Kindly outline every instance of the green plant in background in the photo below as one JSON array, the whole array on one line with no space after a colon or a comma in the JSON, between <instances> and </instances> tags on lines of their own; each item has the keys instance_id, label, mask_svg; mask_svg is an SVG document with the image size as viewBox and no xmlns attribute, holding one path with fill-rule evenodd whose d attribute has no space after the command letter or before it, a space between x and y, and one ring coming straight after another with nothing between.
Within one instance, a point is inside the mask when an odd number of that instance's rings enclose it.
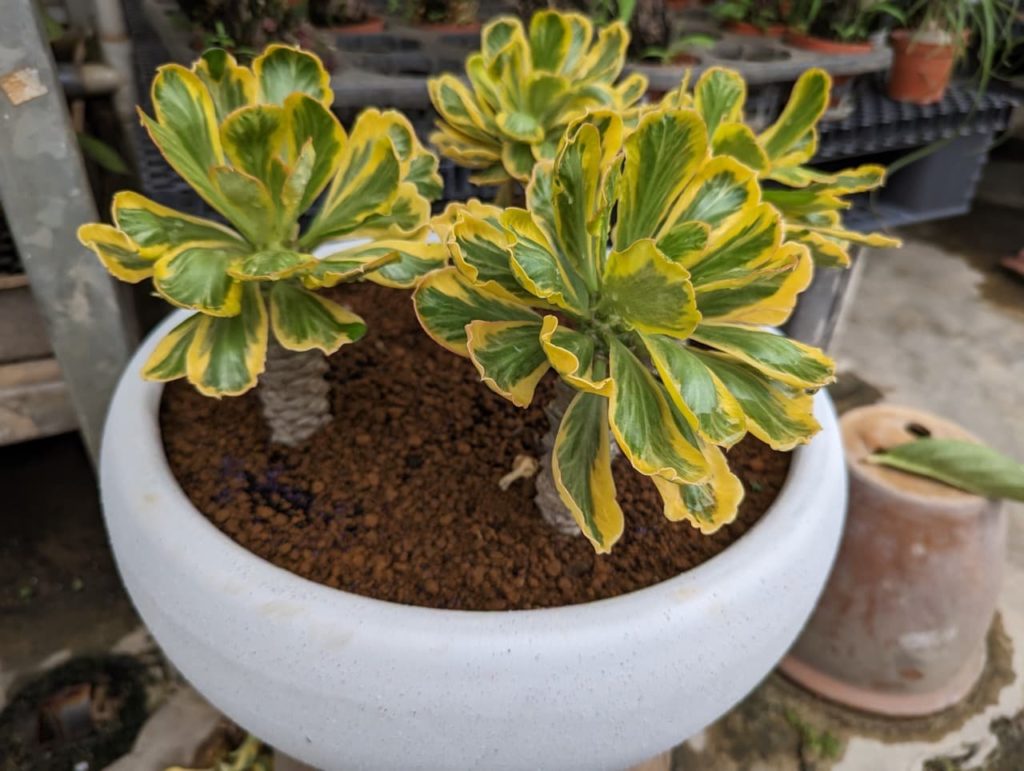
<instances>
[{"instance_id":1,"label":"green plant in background","mask_svg":"<svg viewBox=\"0 0 1024 771\"><path fill-rule=\"evenodd\" d=\"M445 24L458 25L470 25L476 23L478 19L478 0L388 0L387 6L390 13L397 15L409 23Z\"/></svg>"},{"instance_id":2,"label":"green plant in background","mask_svg":"<svg viewBox=\"0 0 1024 771\"><path fill-rule=\"evenodd\" d=\"M712 16L721 22L741 22L750 24L762 30L774 25L782 23L783 19L779 0L725 0L716 3L709 8Z\"/></svg>"},{"instance_id":3,"label":"green plant in background","mask_svg":"<svg viewBox=\"0 0 1024 771\"><path fill-rule=\"evenodd\" d=\"M551 454L550 473L566 510L600 553L610 550L625 527L612 478L609 433L636 470L652 478L663 498L666 516L711 533L734 518L744 490L722 453L749 432L780 450L805 442L819 429L812 413L812 392L833 380L833 364L822 352L763 329L784 322L811 277L812 263L806 246L784 242L784 225L776 209L764 200L756 172L729 155L713 155L710 129L700 111L662 108L647 111L629 132L616 110L592 111L569 128L553 160L537 163L527 193L527 208L498 208L472 202L455 211L445 237L454 265L424 276L413 297L423 328L441 345L472 360L487 386L519 405L528 404L541 377L552 368L575 393L562 416Z\"/></svg>"},{"instance_id":4,"label":"green plant in background","mask_svg":"<svg viewBox=\"0 0 1024 771\"><path fill-rule=\"evenodd\" d=\"M819 123L830 101L831 77L821 69L809 69L798 80L778 120L758 135L744 121L743 113L746 99L746 85L739 73L721 68L711 68L702 75L691 91L685 80L677 91L667 94L661 104L680 107L693 105L707 123L713 154L733 157L755 171L765 183L774 183L763 191L764 200L774 206L782 215L787 241L798 243L808 248L817 266L842 267L849 265L849 244L854 243L881 248L900 246L900 241L877 233L863 234L843 227L842 212L851 207L847 196L872 190L885 183L885 167L872 164L835 172L819 172L807 166L817 151Z\"/></svg>"},{"instance_id":5,"label":"green plant in background","mask_svg":"<svg viewBox=\"0 0 1024 771\"><path fill-rule=\"evenodd\" d=\"M615 85L624 65L629 36L622 23L614 23L601 30L594 42L592 23L582 14L544 11L534 14L527 33L519 19L501 16L483 28L481 51L468 56L466 66L469 88L455 75L446 74L428 81L429 95L440 117L431 141L441 154L474 171L471 181L486 185L503 184L506 203L518 183L527 183L536 162L552 159L568 124L588 110L606 107L623 111L638 101L646 90L646 78L636 74Z\"/></svg>"},{"instance_id":6,"label":"green plant in background","mask_svg":"<svg viewBox=\"0 0 1024 771\"><path fill-rule=\"evenodd\" d=\"M151 277L155 291L174 306L196 311L161 340L143 369L146 379L166 381L185 377L207 396L238 395L252 388L264 369L270 340L271 350L330 353L364 335L363 319L313 290L363 278L390 286L406 286L445 259L443 250L426 242L431 200L442 190L436 159L421 146L407 120L399 112L366 110L347 134L329 109L333 98L327 73L315 55L273 44L245 69L223 50L210 50L189 69L178 65L162 66L152 85L153 118L139 111L144 126L171 166L228 224L182 214L127 190L114 196L111 224L88 224L79 229L79 237L118 279L135 283ZM346 238L325 259L314 259L313 250ZM320 199L320 206L304 229L298 221Z\"/></svg>"},{"instance_id":7,"label":"green plant in background","mask_svg":"<svg viewBox=\"0 0 1024 771\"><path fill-rule=\"evenodd\" d=\"M905 26L913 31L912 41L936 44L951 44L962 54L971 42L976 53L979 93L985 91L992 76L1010 63L1021 42L1019 36L1015 34L1015 26L1022 14L1021 0L974 0L968 3L961 0L911 0L906 15Z\"/></svg>"},{"instance_id":8,"label":"green plant in background","mask_svg":"<svg viewBox=\"0 0 1024 771\"><path fill-rule=\"evenodd\" d=\"M843 42L856 42L867 41L872 35L895 25L903 25L906 20L904 10L895 3L882 0L876 2L848 2L840 4L836 14L829 18L828 27L832 37Z\"/></svg>"},{"instance_id":9,"label":"green plant in background","mask_svg":"<svg viewBox=\"0 0 1024 771\"><path fill-rule=\"evenodd\" d=\"M900 2L890 2L886 0L796 0L784 18L788 25L802 32L816 35L823 38L845 42L866 42L872 35L896 24L903 25L906 20L906 13Z\"/></svg>"}]
</instances>

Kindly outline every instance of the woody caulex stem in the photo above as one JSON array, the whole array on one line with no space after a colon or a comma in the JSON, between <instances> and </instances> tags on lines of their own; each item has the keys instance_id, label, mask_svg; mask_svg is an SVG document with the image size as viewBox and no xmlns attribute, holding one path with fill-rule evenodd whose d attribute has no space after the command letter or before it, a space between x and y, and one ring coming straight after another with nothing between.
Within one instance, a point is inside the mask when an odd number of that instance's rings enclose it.
<instances>
[{"instance_id":1,"label":"woody caulex stem","mask_svg":"<svg viewBox=\"0 0 1024 771\"><path fill-rule=\"evenodd\" d=\"M552 453L560 423L576 392L560 379L556 382L554 396L545 407L545 412L549 420L549 429L542 440L545 450L536 479L536 488L535 503L546 521L560 532L569 535L580 535L580 529L572 515L560 497L552 475Z\"/></svg>"},{"instance_id":2,"label":"woody caulex stem","mask_svg":"<svg viewBox=\"0 0 1024 771\"><path fill-rule=\"evenodd\" d=\"M258 392L264 417L271 431L271 440L275 443L291 446L300 445L331 420L330 404L328 399L329 385L325 377L328 367L326 357L318 350L296 352L285 349L276 340L270 339L268 346L265 371L261 377Z\"/></svg>"}]
</instances>

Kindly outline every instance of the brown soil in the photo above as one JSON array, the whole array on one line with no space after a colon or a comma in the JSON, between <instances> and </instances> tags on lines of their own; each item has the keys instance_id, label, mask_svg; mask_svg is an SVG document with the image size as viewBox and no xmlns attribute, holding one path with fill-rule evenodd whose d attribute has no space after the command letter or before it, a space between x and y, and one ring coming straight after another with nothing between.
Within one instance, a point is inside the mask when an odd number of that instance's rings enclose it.
<instances>
[{"instance_id":1,"label":"brown soil","mask_svg":"<svg viewBox=\"0 0 1024 771\"><path fill-rule=\"evenodd\" d=\"M534 481L518 480L504 493L496 484L522 453L539 457L547 422L541 407L552 382L543 382L533 408L518 409L482 385L472 364L436 346L418 327L407 294L367 285L344 290L345 301L369 321L366 339L330 357L334 422L298 449L270 446L255 394L219 401L201 396L183 381L169 384L160 415L170 466L190 499L220 529L252 552L297 574L339 589L395 602L441 608L487 610L521 609L573 604L615 596L666 580L718 554L753 525L775 498L788 472L789 457L749 438L728 452L731 465L748 491L737 521L709 538L686 524L666 521L655 486L618 458L614 474L628 526L611 555L598 557L583 536L561 536L543 521L533 504Z\"/></svg>"}]
</instances>

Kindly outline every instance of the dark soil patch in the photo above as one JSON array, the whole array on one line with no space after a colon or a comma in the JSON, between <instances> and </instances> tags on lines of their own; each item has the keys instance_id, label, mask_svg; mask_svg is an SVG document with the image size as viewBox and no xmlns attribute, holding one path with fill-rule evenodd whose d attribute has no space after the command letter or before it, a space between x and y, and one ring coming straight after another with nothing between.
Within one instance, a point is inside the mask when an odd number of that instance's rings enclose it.
<instances>
[{"instance_id":1,"label":"dark soil patch","mask_svg":"<svg viewBox=\"0 0 1024 771\"><path fill-rule=\"evenodd\" d=\"M63 771L74 768L101 769L128 753L147 716L144 667L133 658L125 656L80 657L42 675L19 691L0 715L0 771Z\"/></svg>"},{"instance_id":2,"label":"dark soil patch","mask_svg":"<svg viewBox=\"0 0 1024 771\"><path fill-rule=\"evenodd\" d=\"M687 524L666 521L655 485L618 458L614 476L627 521L625 534L609 556L597 556L585 538L559 535L542 520L533 503L534 481L518 480L504 493L496 484L522 453L540 457L547 421L541 407L552 381L543 382L533 406L521 411L482 385L471 363L440 348L419 329L407 294L367 285L346 289L343 299L370 322L367 338L331 357L334 422L298 449L270 446L255 394L219 401L201 396L183 381L167 387L161 417L169 464L191 500L220 529L252 552L290 571L332 587L393 602L441 608L485 610L523 609L573 604L616 596L666 580L718 554L754 524L775 498L788 472L789 458L748 437L728 453L731 465L748 490L737 521L709 538Z\"/></svg>"}]
</instances>

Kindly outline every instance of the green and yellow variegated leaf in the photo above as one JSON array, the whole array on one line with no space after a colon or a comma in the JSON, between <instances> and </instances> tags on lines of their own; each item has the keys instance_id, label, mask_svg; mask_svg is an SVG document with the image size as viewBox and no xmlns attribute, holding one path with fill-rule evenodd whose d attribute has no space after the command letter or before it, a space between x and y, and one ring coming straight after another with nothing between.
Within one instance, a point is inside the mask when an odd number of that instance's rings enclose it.
<instances>
[{"instance_id":1,"label":"green and yellow variegated leaf","mask_svg":"<svg viewBox=\"0 0 1024 771\"><path fill-rule=\"evenodd\" d=\"M712 67L702 74L694 88L694 105L705 121L708 134L714 136L721 124L741 124L746 100L746 83L738 72L718 67Z\"/></svg>"},{"instance_id":2,"label":"green and yellow variegated leaf","mask_svg":"<svg viewBox=\"0 0 1024 771\"><path fill-rule=\"evenodd\" d=\"M749 215L762 196L755 172L729 156L719 156L710 160L689 183L667 219L663 233L676 223L695 221L704 223L711 228L717 228L728 221Z\"/></svg>"},{"instance_id":3,"label":"green and yellow variegated leaf","mask_svg":"<svg viewBox=\"0 0 1024 771\"><path fill-rule=\"evenodd\" d=\"M529 39L533 66L541 70L558 73L569 58L575 42L574 32L585 27L589 29L590 21L579 15L571 16L550 10L541 10L534 14L530 20ZM578 59L580 49L576 47L575 54Z\"/></svg>"},{"instance_id":4,"label":"green and yellow variegated leaf","mask_svg":"<svg viewBox=\"0 0 1024 771\"><path fill-rule=\"evenodd\" d=\"M316 265L318 261L313 255L279 247L268 247L237 259L229 265L227 272L232 277L240 281L274 281L292 276Z\"/></svg>"},{"instance_id":5,"label":"green and yellow variegated leaf","mask_svg":"<svg viewBox=\"0 0 1024 771\"><path fill-rule=\"evenodd\" d=\"M608 374L607 361L600 358L593 337L560 324L556 316L548 315L544 317L540 337L540 342L550 364L565 381L577 389L605 396L611 396L612 382Z\"/></svg>"},{"instance_id":6,"label":"green and yellow variegated leaf","mask_svg":"<svg viewBox=\"0 0 1024 771\"><path fill-rule=\"evenodd\" d=\"M333 92L330 86L330 77L319 58L312 54L290 46L279 44L272 44L253 60L252 69L258 88L258 98L261 103L283 105L290 95L297 92L307 94L329 108L333 100Z\"/></svg>"},{"instance_id":7,"label":"green and yellow variegated leaf","mask_svg":"<svg viewBox=\"0 0 1024 771\"><path fill-rule=\"evenodd\" d=\"M637 471L649 476L659 476L674 482L699 482L705 480L709 471L708 464L698 448L693 445L679 429L672 415L672 407L661 386L642 363L619 341L614 338L610 339L610 376L614 382L610 402L610 424L619 446Z\"/></svg>"},{"instance_id":8,"label":"green and yellow variegated leaf","mask_svg":"<svg viewBox=\"0 0 1024 771\"><path fill-rule=\"evenodd\" d=\"M612 472L608 431L608 402L605 397L582 391L575 396L562 418L552 452L552 475L561 498L583 532L598 553L608 553L622 534L624 527L624 515L616 500L616 493Z\"/></svg>"},{"instance_id":9,"label":"green and yellow variegated leaf","mask_svg":"<svg viewBox=\"0 0 1024 771\"><path fill-rule=\"evenodd\" d=\"M787 242L777 250L771 261L742 281L726 280L717 286L713 283L701 287L697 292L697 305L705 321L780 326L790 317L796 304L798 295L808 287L813 275L813 261L807 248L799 243Z\"/></svg>"},{"instance_id":10,"label":"green and yellow variegated leaf","mask_svg":"<svg viewBox=\"0 0 1024 771\"><path fill-rule=\"evenodd\" d=\"M503 210L499 207L483 203L478 198L472 198L467 201L449 203L442 212L431 219L430 226L442 242L447 242L453 227L463 213L472 219L482 220L493 226L500 225L500 215Z\"/></svg>"},{"instance_id":11,"label":"green and yellow variegated leaf","mask_svg":"<svg viewBox=\"0 0 1024 771\"><path fill-rule=\"evenodd\" d=\"M443 243L408 239L374 241L368 245L351 250L356 255L383 255L390 252L395 258L386 261L368 273L366 279L379 285L395 288L412 288L423 275L443 266L448 258L448 250Z\"/></svg>"},{"instance_id":12,"label":"green and yellow variegated leaf","mask_svg":"<svg viewBox=\"0 0 1024 771\"><path fill-rule=\"evenodd\" d=\"M804 390L790 387L724 354L695 350L694 354L718 377L744 410L748 429L755 436L777 450L790 450L799 444L807 443L821 428L813 416L813 397Z\"/></svg>"},{"instance_id":13,"label":"green and yellow variegated leaf","mask_svg":"<svg viewBox=\"0 0 1024 771\"><path fill-rule=\"evenodd\" d=\"M133 191L120 191L113 196L112 215L117 228L137 246L139 254L154 259L168 250L192 241L214 242L221 241L243 248L245 243L240 235L231 229L213 221L185 214L159 204Z\"/></svg>"},{"instance_id":14,"label":"green and yellow variegated leaf","mask_svg":"<svg viewBox=\"0 0 1024 771\"><path fill-rule=\"evenodd\" d=\"M807 227L808 230L830 239L850 242L876 248L895 248L901 246L902 242L897 238L886 236L880 233L862 233L841 228L819 227Z\"/></svg>"},{"instance_id":15,"label":"green and yellow variegated leaf","mask_svg":"<svg viewBox=\"0 0 1024 771\"><path fill-rule=\"evenodd\" d=\"M476 286L460 274L457 268L449 267L427 274L419 283L413 295L415 311L422 327L436 342L454 352L464 356L468 356L466 326L474 321L540 321L540 316L526 306Z\"/></svg>"},{"instance_id":16,"label":"green and yellow variegated leaf","mask_svg":"<svg viewBox=\"0 0 1024 771\"><path fill-rule=\"evenodd\" d=\"M804 141L820 119L827 107L831 88L831 77L823 70L815 68L803 73L797 81L786 105L777 121L761 135L760 140L769 158L774 161L784 156Z\"/></svg>"},{"instance_id":17,"label":"green and yellow variegated leaf","mask_svg":"<svg viewBox=\"0 0 1024 771\"><path fill-rule=\"evenodd\" d=\"M295 351L320 350L329 356L342 346L360 339L366 333L366 325L362 318L335 302L307 290L295 281L279 281L274 284L269 294L271 327L278 342L287 349Z\"/></svg>"},{"instance_id":18,"label":"green and yellow variegated leaf","mask_svg":"<svg viewBox=\"0 0 1024 771\"><path fill-rule=\"evenodd\" d=\"M251 71L238 65L234 57L224 49L212 48L206 50L191 68L204 84L209 92L214 104L217 120L222 122L232 111L256 102L257 96L256 83Z\"/></svg>"},{"instance_id":19,"label":"green and yellow variegated leaf","mask_svg":"<svg viewBox=\"0 0 1024 771\"><path fill-rule=\"evenodd\" d=\"M210 178L221 203L219 209L252 246L268 245L278 240L281 234L277 207L268 187L256 177L228 166L217 166L210 171Z\"/></svg>"},{"instance_id":20,"label":"green and yellow variegated leaf","mask_svg":"<svg viewBox=\"0 0 1024 771\"><path fill-rule=\"evenodd\" d=\"M475 320L465 327L468 355L480 374L482 381L491 389L517 406L524 407L531 403L536 386L548 369L549 365L539 339L541 324L539 320L527 321L491 321Z\"/></svg>"},{"instance_id":21,"label":"green and yellow variegated leaf","mask_svg":"<svg viewBox=\"0 0 1024 771\"><path fill-rule=\"evenodd\" d=\"M816 189L811 187L792 189L772 189L764 191L764 200L777 208L788 223L798 223L810 216L820 215L826 212L837 213L851 207L851 203L824 189Z\"/></svg>"},{"instance_id":22,"label":"green and yellow variegated leaf","mask_svg":"<svg viewBox=\"0 0 1024 771\"><path fill-rule=\"evenodd\" d=\"M732 157L748 167L760 173L766 172L770 166L770 162L766 153L762 147L753 131L747 125L740 123L721 123L712 136L712 150L715 155Z\"/></svg>"},{"instance_id":23,"label":"green and yellow variegated leaf","mask_svg":"<svg viewBox=\"0 0 1024 771\"><path fill-rule=\"evenodd\" d=\"M512 235L501 227L501 223L473 217L467 209L462 212L451 229L448 244L453 261L463 275L473 283L488 291L512 301L530 304L534 299L518 280L510 262L511 253L509 249L512 239Z\"/></svg>"},{"instance_id":24,"label":"green and yellow variegated leaf","mask_svg":"<svg viewBox=\"0 0 1024 771\"><path fill-rule=\"evenodd\" d=\"M849 267L851 261L847 244L821 234L800 228L787 228L786 237L790 243L800 244L806 248L811 256L814 264L819 267Z\"/></svg>"},{"instance_id":25,"label":"green and yellow variegated leaf","mask_svg":"<svg viewBox=\"0 0 1024 771\"><path fill-rule=\"evenodd\" d=\"M339 168L329 188L320 211L300 240L300 245L308 250L325 241L342 237L355 232L371 216L387 211L389 205L396 197L400 181L400 166L391 141L387 134L370 137L362 131L358 142L354 130L339 162ZM357 123L357 128L368 128Z\"/></svg>"},{"instance_id":26,"label":"green and yellow variegated leaf","mask_svg":"<svg viewBox=\"0 0 1024 771\"><path fill-rule=\"evenodd\" d=\"M194 314L179 324L162 338L143 366L142 375L146 380L166 382L187 376L187 354L202 318L202 314Z\"/></svg>"},{"instance_id":27,"label":"green and yellow variegated leaf","mask_svg":"<svg viewBox=\"0 0 1024 771\"><path fill-rule=\"evenodd\" d=\"M290 164L295 164L307 143L313 148L313 162L298 209L303 213L309 208L326 187L334 173L347 139L345 132L335 116L321 103L306 93L293 93L284 100L285 121L287 128L287 141L285 145L285 159Z\"/></svg>"},{"instance_id":28,"label":"green and yellow variegated leaf","mask_svg":"<svg viewBox=\"0 0 1024 771\"><path fill-rule=\"evenodd\" d=\"M139 110L140 117L150 136L172 168L191 185L202 198L215 208L219 208L221 197L209 178L212 168L225 163L214 106L208 90L196 74L180 65L170 64L159 68L151 87L151 97L154 109L155 120Z\"/></svg>"},{"instance_id":29,"label":"green and yellow variegated leaf","mask_svg":"<svg viewBox=\"0 0 1024 771\"><path fill-rule=\"evenodd\" d=\"M679 264L667 259L649 238L637 242L624 251L613 251L609 254L604 271L599 309L618 318L630 328L646 334L665 334L679 338L686 338L700 320L688 271Z\"/></svg>"},{"instance_id":30,"label":"green and yellow variegated leaf","mask_svg":"<svg viewBox=\"0 0 1024 771\"><path fill-rule=\"evenodd\" d=\"M699 291L704 285L713 284L720 287L723 281L735 281L738 285L770 260L782 242L783 230L778 212L768 204L760 204L744 212L743 216L734 220L720 236L710 243L705 252L686 265L690 269L692 284Z\"/></svg>"},{"instance_id":31,"label":"green and yellow variegated leaf","mask_svg":"<svg viewBox=\"0 0 1024 771\"><path fill-rule=\"evenodd\" d=\"M411 237L425 226L430 221L430 203L419 191L413 182L400 182L386 211L370 214L360 225L356 233L361 237L382 238L394 238Z\"/></svg>"},{"instance_id":32,"label":"green and yellow variegated leaf","mask_svg":"<svg viewBox=\"0 0 1024 771\"><path fill-rule=\"evenodd\" d=\"M616 248L623 249L640 239L656 236L682 193L704 164L709 153L707 132L698 114L692 111L660 111L647 114L624 144L625 163L619 185L618 219L615 227L614 240Z\"/></svg>"},{"instance_id":33,"label":"green and yellow variegated leaf","mask_svg":"<svg viewBox=\"0 0 1024 771\"><path fill-rule=\"evenodd\" d=\"M619 76L624 66L629 40L629 34L624 24L620 22L614 22L600 30L597 41L586 55L578 69L567 74L589 81L595 81L601 83L611 83Z\"/></svg>"},{"instance_id":34,"label":"green and yellow variegated leaf","mask_svg":"<svg viewBox=\"0 0 1024 771\"><path fill-rule=\"evenodd\" d=\"M481 52L487 62L493 61L497 54L516 38L523 36L524 31L521 22L516 18L507 16L493 19L483 26L481 37Z\"/></svg>"},{"instance_id":35,"label":"green and yellow variegated leaf","mask_svg":"<svg viewBox=\"0 0 1024 771\"><path fill-rule=\"evenodd\" d=\"M834 362L818 349L771 332L745 326L702 323L693 331L692 339L727 354L751 366L778 381L799 388L817 389L834 381Z\"/></svg>"},{"instance_id":36,"label":"green and yellow variegated leaf","mask_svg":"<svg viewBox=\"0 0 1024 771\"><path fill-rule=\"evenodd\" d=\"M233 167L261 181L272 195L277 194L282 186L286 173L284 165L278 156L278 150L285 142L287 131L284 108L274 105L254 105L236 110L220 126L222 146Z\"/></svg>"},{"instance_id":37,"label":"green and yellow variegated leaf","mask_svg":"<svg viewBox=\"0 0 1024 771\"><path fill-rule=\"evenodd\" d=\"M219 243L189 242L167 253L153 264L153 287L169 302L178 307L196 310L212 316L227 317L235 316L240 312L243 288L240 283L229 275L228 270L232 263L241 256L236 250L227 249Z\"/></svg>"},{"instance_id":38,"label":"green and yellow variegated leaf","mask_svg":"<svg viewBox=\"0 0 1024 771\"><path fill-rule=\"evenodd\" d=\"M705 444L703 449L710 468L709 481L696 484L677 484L659 477L652 478L664 502L664 515L671 521L686 521L706 535L712 534L735 519L744 496L742 482L731 471L725 456L717 447Z\"/></svg>"},{"instance_id":39,"label":"green and yellow variegated leaf","mask_svg":"<svg viewBox=\"0 0 1024 771\"><path fill-rule=\"evenodd\" d=\"M607 244L607 231L603 223L597 228L591 218L599 208L602 189L602 158L606 157L601 134L596 126L588 123L575 127L574 135L565 141L551 170L550 191L551 220L563 251L575 271L592 289L596 287ZM614 122L606 134L610 146L621 141L621 122L616 128ZM535 198L544 192L539 178L545 170L535 175L532 194ZM611 150L612 155L618 151L618 146Z\"/></svg>"},{"instance_id":40,"label":"green and yellow variegated leaf","mask_svg":"<svg viewBox=\"0 0 1024 771\"><path fill-rule=\"evenodd\" d=\"M548 235L527 210L511 208L505 210L501 217L501 225L510 237L506 248L507 260L516 279L533 297L540 298L570 312L582 313L589 306L589 296L586 286L549 239Z\"/></svg>"},{"instance_id":41,"label":"green and yellow variegated leaf","mask_svg":"<svg viewBox=\"0 0 1024 771\"><path fill-rule=\"evenodd\" d=\"M742 439L747 429L742 407L722 383L687 346L675 339L654 335L644 335L644 342L662 382L678 411L701 436L717 445L729 447Z\"/></svg>"},{"instance_id":42,"label":"green and yellow variegated leaf","mask_svg":"<svg viewBox=\"0 0 1024 771\"><path fill-rule=\"evenodd\" d=\"M129 237L116 228L109 225L98 223L81 225L76 234L81 243L95 253L106 269L118 279L131 283L137 283L154 274L154 258L143 256L138 247Z\"/></svg>"},{"instance_id":43,"label":"green and yellow variegated leaf","mask_svg":"<svg viewBox=\"0 0 1024 771\"><path fill-rule=\"evenodd\" d=\"M186 372L188 380L204 395L216 397L240 395L255 386L258 376L264 371L268 336L268 323L265 305L259 287L252 282L242 286L241 310L237 315L227 318L202 314L196 326L193 339L186 355Z\"/></svg>"},{"instance_id":44,"label":"green and yellow variegated leaf","mask_svg":"<svg viewBox=\"0 0 1024 771\"><path fill-rule=\"evenodd\" d=\"M344 282L350 282L369 276L374 272L399 260L400 256L394 248L381 245L382 242L369 242L357 247L350 247L328 255L317 261L301 273L300 277L303 284L307 289L329 288Z\"/></svg>"},{"instance_id":45,"label":"green and yellow variegated leaf","mask_svg":"<svg viewBox=\"0 0 1024 771\"><path fill-rule=\"evenodd\" d=\"M428 91L432 102L443 120L453 129L471 139L481 142L486 146L499 146L502 142L492 139L497 129L493 116L484 111L475 99L473 94L459 79L452 75L446 74L428 81Z\"/></svg>"}]
</instances>

